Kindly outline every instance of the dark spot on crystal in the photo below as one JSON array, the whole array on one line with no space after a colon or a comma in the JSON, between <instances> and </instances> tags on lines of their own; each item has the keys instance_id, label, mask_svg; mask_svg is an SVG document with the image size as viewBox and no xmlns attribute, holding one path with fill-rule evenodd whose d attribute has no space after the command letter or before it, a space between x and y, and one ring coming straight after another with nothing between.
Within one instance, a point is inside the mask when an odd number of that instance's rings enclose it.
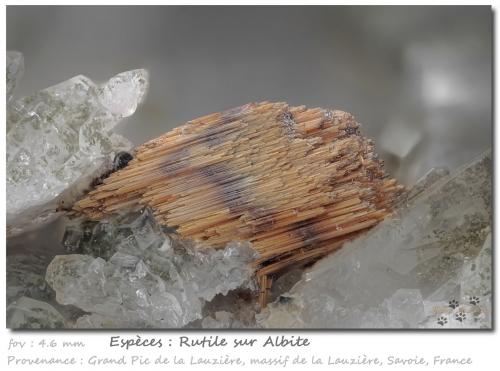
<instances>
[{"instance_id":1,"label":"dark spot on crystal","mask_svg":"<svg viewBox=\"0 0 500 371\"><path fill-rule=\"evenodd\" d=\"M282 304L290 303L292 300L292 298L286 296L280 295L279 298L279 303Z\"/></svg>"},{"instance_id":2,"label":"dark spot on crystal","mask_svg":"<svg viewBox=\"0 0 500 371\"><path fill-rule=\"evenodd\" d=\"M293 229L292 227L293 234L301 240L304 244L304 245L308 245L313 244L314 240L314 238L317 234L313 225L309 224L309 221L305 221L298 222L293 224Z\"/></svg>"},{"instance_id":3,"label":"dark spot on crystal","mask_svg":"<svg viewBox=\"0 0 500 371\"><path fill-rule=\"evenodd\" d=\"M117 153L114 159L113 164L113 171L116 171L121 169L125 167L133 158L133 156L129 153L124 151L120 151L122 152Z\"/></svg>"},{"instance_id":4,"label":"dark spot on crystal","mask_svg":"<svg viewBox=\"0 0 500 371\"><path fill-rule=\"evenodd\" d=\"M311 225L308 225L298 228L297 233L300 236L305 240L308 240L314 237L315 235L314 227Z\"/></svg>"},{"instance_id":5,"label":"dark spot on crystal","mask_svg":"<svg viewBox=\"0 0 500 371\"><path fill-rule=\"evenodd\" d=\"M347 126L344 130L347 135L359 135L360 133L359 128L357 127L351 126Z\"/></svg>"},{"instance_id":6,"label":"dark spot on crystal","mask_svg":"<svg viewBox=\"0 0 500 371\"><path fill-rule=\"evenodd\" d=\"M94 188L99 185L103 183L103 180L107 178L112 172L113 171L108 171L106 172L100 176L94 179L93 180L91 183L91 187Z\"/></svg>"}]
</instances>

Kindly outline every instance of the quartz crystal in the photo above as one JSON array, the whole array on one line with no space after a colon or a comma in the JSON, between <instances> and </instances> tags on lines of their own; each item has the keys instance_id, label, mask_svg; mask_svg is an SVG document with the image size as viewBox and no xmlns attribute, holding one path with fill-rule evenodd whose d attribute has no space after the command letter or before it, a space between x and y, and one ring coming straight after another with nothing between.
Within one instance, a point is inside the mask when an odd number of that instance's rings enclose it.
<instances>
[{"instance_id":1,"label":"quartz crystal","mask_svg":"<svg viewBox=\"0 0 500 371\"><path fill-rule=\"evenodd\" d=\"M7 57L7 94L9 101L7 108L7 166L6 170L7 182L7 212L9 233L14 233L30 224L44 222L57 208L70 206L75 197L87 187L93 179L109 168L116 153L131 148L131 142L111 131L118 122L134 113L137 106L144 98L148 85L148 76L146 70L135 70L121 73L102 85L96 84L84 76L77 76L27 97L16 100L10 98L16 82L22 71L22 56L18 53L8 52Z\"/></svg>"},{"instance_id":2,"label":"quartz crystal","mask_svg":"<svg viewBox=\"0 0 500 371\"><path fill-rule=\"evenodd\" d=\"M417 186L393 217L387 219L367 234L346 245L339 251L322 260L305 273L300 281L287 293L283 295L259 315L259 322L263 327L350 328L415 328L419 327L432 328L491 328L491 245L490 228L492 215L491 206L491 154L487 153L452 176L442 171L433 171L421 182L425 187Z\"/></svg>"},{"instance_id":3,"label":"quartz crystal","mask_svg":"<svg viewBox=\"0 0 500 371\"><path fill-rule=\"evenodd\" d=\"M97 223L81 224L82 228L78 230L78 220L68 226L63 242L67 249L78 254L56 256L47 269L46 280L56 292L56 299L61 304L71 304L92 314L81 318L75 324L80 327L104 326L109 327L154 327L158 328L181 327L202 317L203 305L219 294L226 295L229 291L244 287L252 287L252 270L249 264L256 256L248 243L231 242L224 249L200 248L190 242L181 240L174 233L167 233L159 226L150 212L146 209L139 212L117 215Z\"/></svg>"}]
</instances>

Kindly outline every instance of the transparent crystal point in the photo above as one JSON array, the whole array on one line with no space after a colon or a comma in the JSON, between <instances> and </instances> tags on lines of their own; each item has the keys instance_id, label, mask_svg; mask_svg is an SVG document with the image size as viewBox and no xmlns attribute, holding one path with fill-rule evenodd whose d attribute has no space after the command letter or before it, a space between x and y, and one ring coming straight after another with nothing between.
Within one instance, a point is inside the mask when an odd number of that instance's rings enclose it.
<instances>
[{"instance_id":1,"label":"transparent crystal point","mask_svg":"<svg viewBox=\"0 0 500 371\"><path fill-rule=\"evenodd\" d=\"M138 69L121 73L111 78L99 91L99 99L102 105L107 108L110 112L122 117L128 117L134 113L138 105L144 100L148 87L148 72L143 69Z\"/></svg>"},{"instance_id":2,"label":"transparent crystal point","mask_svg":"<svg viewBox=\"0 0 500 371\"><path fill-rule=\"evenodd\" d=\"M116 153L129 150L132 146L130 142L112 131L121 119L131 115L144 98L148 87L148 73L144 70L133 70L116 75L103 85L97 85L85 76L77 76L27 97L11 101L7 107L7 211L9 228L17 227L21 228L28 224L38 221L45 215L53 213L58 206L68 207L79 194L91 183L93 179L109 169ZM12 74L7 73L7 83L13 85L17 78L13 68L19 64L19 54L11 55Z\"/></svg>"}]
</instances>

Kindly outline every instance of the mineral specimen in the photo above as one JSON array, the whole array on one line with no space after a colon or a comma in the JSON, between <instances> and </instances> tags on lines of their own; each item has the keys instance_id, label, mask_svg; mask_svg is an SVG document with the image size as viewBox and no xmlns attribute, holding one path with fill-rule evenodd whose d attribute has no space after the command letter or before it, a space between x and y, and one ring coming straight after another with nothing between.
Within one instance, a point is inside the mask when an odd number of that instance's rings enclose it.
<instances>
[{"instance_id":1,"label":"mineral specimen","mask_svg":"<svg viewBox=\"0 0 500 371\"><path fill-rule=\"evenodd\" d=\"M122 137L112 132L113 127L123 118L131 115L144 97L148 86L147 71L137 70L121 73L102 85L97 85L85 76L77 76L67 81L41 91L28 97L16 100L11 99L12 91L22 71L22 56L18 53L8 52L7 57L7 97L9 101L7 107L7 202L8 232L13 234L31 224L47 221L57 208L70 207L73 200L89 185L93 178L110 167L115 154L122 150L128 150L132 144Z\"/></svg>"},{"instance_id":2,"label":"mineral specimen","mask_svg":"<svg viewBox=\"0 0 500 371\"><path fill-rule=\"evenodd\" d=\"M346 112L292 107L284 103L256 103L196 119L130 152L131 143L111 131L122 118L132 115L147 91L147 73L143 70L127 71L98 86L82 75L17 101L12 95L25 67L21 53L7 52L7 202L8 234L12 234L52 218L58 210L67 210L91 183L95 188L70 211L63 244L68 254L54 257L54 251L10 252L7 257L7 326L11 328L246 328L250 327L357 328L477 328L491 328L491 154L487 154L453 176L438 168L401 197L402 186L387 178L369 140L361 136L355 119ZM264 308L268 297L273 303L257 316L255 270L261 287L260 304ZM303 267L333 252L303 274ZM395 146L393 153L403 156L409 149ZM395 210L395 214L365 235L361 236ZM344 250L334 252L346 242Z\"/></svg>"},{"instance_id":3,"label":"mineral specimen","mask_svg":"<svg viewBox=\"0 0 500 371\"><path fill-rule=\"evenodd\" d=\"M269 305L259 318L259 322L263 327L338 328L363 328L470 327L491 328L491 240L490 235L491 215L491 154L488 153L450 177L442 172L432 172L422 184L427 184L427 190L417 186L413 197L407 198L407 204L395 212L393 217L385 220L367 234L346 245L342 249L319 262L303 276L301 280L281 299Z\"/></svg>"},{"instance_id":4,"label":"mineral specimen","mask_svg":"<svg viewBox=\"0 0 500 371\"><path fill-rule=\"evenodd\" d=\"M284 103L264 103L246 105L220 113L215 113L192 121L137 148L133 160L123 169L115 172L85 198L76 203L74 209L94 219L99 219L116 212L141 204L151 207L160 224L175 227L182 237L202 241L204 246L221 247L232 241L250 241L260 257L254 262L262 291L260 304L265 305L267 293L274 275L295 265L303 265L316 260L339 248L344 242L353 238L376 224L391 212L393 202L402 189L395 181L387 178L373 150L372 142L359 134L358 124L349 113L301 107L290 107Z\"/></svg>"},{"instance_id":5,"label":"mineral specimen","mask_svg":"<svg viewBox=\"0 0 500 371\"><path fill-rule=\"evenodd\" d=\"M93 227L85 226L87 231L79 234L74 225L67 230L64 243L70 250L91 255L76 254L56 256L47 269L46 280L55 291L57 301L62 304L72 304L92 315L80 318L75 325L82 327L103 326L136 328L153 327L158 328L181 327L202 317L203 305L219 294L226 295L229 291L243 287L252 287L252 271L249 264L255 257L255 252L245 243L234 242L219 250L194 248L189 242L179 240L175 235L166 235L147 210L138 213L120 214L97 223Z\"/></svg>"}]
</instances>

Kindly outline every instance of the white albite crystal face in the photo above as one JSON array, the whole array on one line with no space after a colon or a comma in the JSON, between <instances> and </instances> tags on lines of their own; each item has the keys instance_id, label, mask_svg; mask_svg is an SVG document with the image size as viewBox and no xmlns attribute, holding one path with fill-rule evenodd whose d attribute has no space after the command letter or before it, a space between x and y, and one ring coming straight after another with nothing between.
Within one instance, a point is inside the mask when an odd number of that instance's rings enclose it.
<instances>
[{"instance_id":1,"label":"white albite crystal face","mask_svg":"<svg viewBox=\"0 0 500 371\"><path fill-rule=\"evenodd\" d=\"M253 271L249 264L257 256L248 243L233 242L220 250L196 247L174 235L168 236L161 229L150 212L146 210L141 212L114 216L91 227L80 225L78 220L68 227L64 242L66 249L90 255L77 254L56 256L47 269L46 280L56 293L56 300L61 304L71 304L89 313L77 320L75 327L92 327L163 328L184 326L191 322L202 318L202 310L205 303L210 301L218 294L226 295L229 291L252 284Z\"/></svg>"},{"instance_id":2,"label":"white albite crystal face","mask_svg":"<svg viewBox=\"0 0 500 371\"><path fill-rule=\"evenodd\" d=\"M392 218L387 219L364 236L344 246L340 251L329 256L304 273L303 277L291 290L269 306L259 317L259 324L265 327L349 328L491 328L491 240L490 233L491 217L491 155L489 153L451 176L442 171L431 171L428 178L422 181L426 188L417 186L405 203Z\"/></svg>"},{"instance_id":3,"label":"white albite crystal face","mask_svg":"<svg viewBox=\"0 0 500 371\"><path fill-rule=\"evenodd\" d=\"M8 224L10 228L21 227L31 222L44 219L46 215L54 212L60 201L65 201L65 207L70 205L78 193L88 186L92 179L108 168L117 152L130 149L133 145L127 140L111 131L123 118L132 115L144 98L148 87L148 75L146 70L134 70L118 74L102 85L96 84L84 76L78 76L24 98L10 101L7 106L7 166L6 170L7 182L7 208ZM22 70L22 56L18 53L7 53L7 81L9 97Z\"/></svg>"}]
</instances>

